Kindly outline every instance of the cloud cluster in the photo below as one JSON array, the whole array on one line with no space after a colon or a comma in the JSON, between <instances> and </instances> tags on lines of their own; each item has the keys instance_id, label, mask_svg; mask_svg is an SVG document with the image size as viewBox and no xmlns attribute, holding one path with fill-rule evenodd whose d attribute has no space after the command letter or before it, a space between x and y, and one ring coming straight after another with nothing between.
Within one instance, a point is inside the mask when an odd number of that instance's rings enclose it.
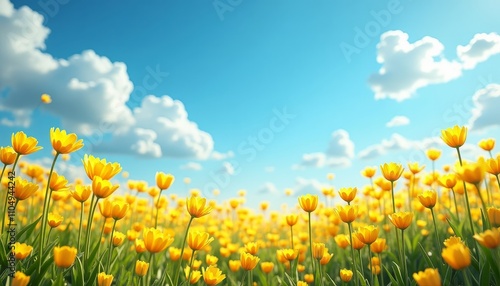
<instances>
[{"instance_id":1,"label":"cloud cluster","mask_svg":"<svg viewBox=\"0 0 500 286\"><path fill-rule=\"evenodd\" d=\"M322 152L307 153L303 155L300 163L292 166L292 169L300 169L308 167L313 167L320 168L325 166L334 167L347 167L351 165L351 160L354 156L354 152L355 146L346 130L340 129L333 132L326 151Z\"/></svg>"},{"instance_id":2,"label":"cloud cluster","mask_svg":"<svg viewBox=\"0 0 500 286\"><path fill-rule=\"evenodd\" d=\"M487 33L481 33L474 35L473 39L465 46L457 45L457 54L460 60L462 61L464 69L473 69L477 64L485 61L494 55L500 53L500 35L493 33L485 34Z\"/></svg>"},{"instance_id":3,"label":"cloud cluster","mask_svg":"<svg viewBox=\"0 0 500 286\"><path fill-rule=\"evenodd\" d=\"M500 126L499 116L497 112L500 105L500 84L489 84L484 88L479 90L472 96L473 106L472 111L472 115L469 121L469 126L475 130L479 130L484 129L488 127Z\"/></svg>"},{"instance_id":4,"label":"cloud cluster","mask_svg":"<svg viewBox=\"0 0 500 286\"><path fill-rule=\"evenodd\" d=\"M409 118L405 116L394 116L390 121L386 123L386 127L390 127L388 128L394 127L408 125L410 122Z\"/></svg>"},{"instance_id":5,"label":"cloud cluster","mask_svg":"<svg viewBox=\"0 0 500 286\"><path fill-rule=\"evenodd\" d=\"M92 151L99 152L131 153L143 156L156 157L160 156L205 159L213 157L220 160L232 156L232 154L212 153L214 144L211 135L199 129L196 123L189 120L187 112L182 103L167 96L158 97L151 95L139 100L139 107L132 110L126 105L134 87L128 76L126 64L119 62L112 62L107 57L98 55L93 50L87 50L64 59L57 59L45 52L45 42L50 32L43 24L43 16L25 6L15 9L9 0L0 0L0 62L2 66L0 70L0 111L3 115L0 125L29 127L34 109L41 109L60 118L63 127L70 131L89 136L97 134L104 139L94 143ZM52 104L42 105L39 98L43 92L52 96Z\"/></svg>"},{"instance_id":6,"label":"cloud cluster","mask_svg":"<svg viewBox=\"0 0 500 286\"><path fill-rule=\"evenodd\" d=\"M404 150L425 150L432 147L436 148L443 145L441 138L435 137L425 138L421 140L411 140L406 138L398 133L393 133L389 139L384 139L379 143L370 146L360 151L358 155L358 159L372 159L377 157L388 153L393 152Z\"/></svg>"}]
</instances>

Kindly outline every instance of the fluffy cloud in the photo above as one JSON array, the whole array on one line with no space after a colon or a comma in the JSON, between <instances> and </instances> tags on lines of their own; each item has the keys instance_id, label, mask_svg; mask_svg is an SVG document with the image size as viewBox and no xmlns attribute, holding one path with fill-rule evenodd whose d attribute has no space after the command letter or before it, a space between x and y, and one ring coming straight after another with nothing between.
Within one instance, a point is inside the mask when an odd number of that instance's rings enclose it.
<instances>
[{"instance_id":1,"label":"fluffy cloud","mask_svg":"<svg viewBox=\"0 0 500 286\"><path fill-rule=\"evenodd\" d=\"M211 159L218 160L224 160L229 158L233 158L234 157L234 153L233 151L229 151L224 153L216 151L213 151L211 154Z\"/></svg>"},{"instance_id":2,"label":"fluffy cloud","mask_svg":"<svg viewBox=\"0 0 500 286\"><path fill-rule=\"evenodd\" d=\"M194 162L188 162L180 167L181 169L186 170L198 171L202 170L202 165L200 163Z\"/></svg>"},{"instance_id":3,"label":"fluffy cloud","mask_svg":"<svg viewBox=\"0 0 500 286\"><path fill-rule=\"evenodd\" d=\"M220 173L232 176L233 175L235 175L235 168L232 163L226 161L222 163L222 165L218 171L218 173Z\"/></svg>"},{"instance_id":4,"label":"fluffy cloud","mask_svg":"<svg viewBox=\"0 0 500 286\"><path fill-rule=\"evenodd\" d=\"M405 116L394 116L390 121L386 123L386 127L394 127L408 125L410 122L409 118Z\"/></svg>"},{"instance_id":5,"label":"fluffy cloud","mask_svg":"<svg viewBox=\"0 0 500 286\"><path fill-rule=\"evenodd\" d=\"M479 90L474 94L472 98L473 102L472 115L469 121L469 126L475 130L485 129L484 128L496 126L500 126L500 123L498 119L498 108L500 105L500 84L489 84L484 88Z\"/></svg>"},{"instance_id":6,"label":"fluffy cloud","mask_svg":"<svg viewBox=\"0 0 500 286\"><path fill-rule=\"evenodd\" d=\"M295 181L295 185L293 189L295 195L299 195L298 196L310 193L311 194L315 194L321 192L321 190L324 186L324 184L320 183L318 180L314 179L308 179L301 177L297 177Z\"/></svg>"},{"instance_id":7,"label":"fluffy cloud","mask_svg":"<svg viewBox=\"0 0 500 286\"><path fill-rule=\"evenodd\" d=\"M188 115L182 103L167 96L157 97L151 95L144 98L131 98L131 93L134 87L128 76L126 64L119 62L112 62L106 57L98 55L90 49L71 56L67 59L57 59L45 52L45 42L50 32L43 24L43 16L25 6L16 10L8 0L0 0L0 62L2 66L0 70L0 112L3 116L0 125L29 127L33 110L41 109L60 118L63 127L71 131L98 140L86 140L86 147L95 152L104 151L154 157L166 156L171 157L186 157L200 159L208 159L212 156L219 160L231 157L232 153L213 153L213 139L207 132L200 130L196 124L188 119ZM148 74L150 80L160 81L166 74L157 68ZM43 93L49 93L53 99L51 104L41 104L39 96ZM125 104L132 99L140 106L132 110Z\"/></svg>"},{"instance_id":8,"label":"fluffy cloud","mask_svg":"<svg viewBox=\"0 0 500 286\"><path fill-rule=\"evenodd\" d=\"M379 143L368 147L360 151L358 155L359 159L372 159L385 154L392 152L403 150L425 150L432 147L437 147L443 145L441 138L435 137L425 138L419 141L410 140L395 132L389 139L384 139Z\"/></svg>"},{"instance_id":9,"label":"fluffy cloud","mask_svg":"<svg viewBox=\"0 0 500 286\"><path fill-rule=\"evenodd\" d=\"M408 99L414 94L416 90L431 84L442 83L458 78L461 74L461 64L455 61L446 60L443 55L444 46L436 39L431 37L425 37L413 43L408 42L409 35L399 30L394 31L388 31L381 35L381 39L377 47L377 60L382 66L376 74L372 74L369 79L369 84L375 93L375 99L381 99L388 98L400 101Z\"/></svg>"},{"instance_id":10,"label":"fluffy cloud","mask_svg":"<svg viewBox=\"0 0 500 286\"><path fill-rule=\"evenodd\" d=\"M325 166L334 167L347 167L351 165L351 160L354 156L354 144L351 140L348 132L342 129L340 129L333 132L327 148L326 152L316 152L304 154L300 163L292 166L292 169L301 169L307 167L315 167L320 168Z\"/></svg>"},{"instance_id":11,"label":"fluffy cloud","mask_svg":"<svg viewBox=\"0 0 500 286\"><path fill-rule=\"evenodd\" d=\"M278 190L276 186L271 182L267 182L262 186L260 187L258 192L262 194L277 194L278 192Z\"/></svg>"},{"instance_id":12,"label":"fluffy cloud","mask_svg":"<svg viewBox=\"0 0 500 286\"><path fill-rule=\"evenodd\" d=\"M473 69L478 63L483 62L493 55L500 53L500 35L493 33L487 34L485 33L475 34L471 41L465 46L458 45L457 50L457 54L460 60L462 61L464 69Z\"/></svg>"}]
</instances>

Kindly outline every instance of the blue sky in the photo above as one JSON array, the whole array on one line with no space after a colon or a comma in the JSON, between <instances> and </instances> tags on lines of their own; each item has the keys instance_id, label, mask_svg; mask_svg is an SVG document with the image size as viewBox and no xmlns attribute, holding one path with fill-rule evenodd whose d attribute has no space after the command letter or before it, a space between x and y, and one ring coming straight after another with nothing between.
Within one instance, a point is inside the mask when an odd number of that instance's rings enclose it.
<instances>
[{"instance_id":1,"label":"blue sky","mask_svg":"<svg viewBox=\"0 0 500 286\"><path fill-rule=\"evenodd\" d=\"M498 138L500 121L493 108L500 105L500 38L497 1L460 2L452 1L275 1L217 0L194 4L183 1L121 1L119 7L112 1L18 1L0 0L0 107L2 136L0 146L10 145L10 133L20 130L38 138L45 150L28 158L45 165L50 155L49 129L54 126L78 133L85 141L86 147L61 166L70 178L82 175L80 157L86 152L120 162L132 178L153 182L155 171L171 172L178 179L171 192L186 193L183 177L191 178L190 188L199 188L210 198L212 188L221 189L221 199L237 196L237 190L246 189L253 206L262 200L295 203L295 197L284 199L283 190L290 187L298 194L316 191L327 182L326 173L335 173L334 187L363 186L367 181L358 174L366 166L376 166L389 161L401 162L417 161L430 166L423 153L429 146L445 150L441 164L453 163L453 152L440 143L439 130L456 124L468 125L471 129L464 151L471 160L482 154L476 146L480 139L490 137ZM48 105L40 104L41 93L49 93L54 101Z\"/></svg>"}]
</instances>

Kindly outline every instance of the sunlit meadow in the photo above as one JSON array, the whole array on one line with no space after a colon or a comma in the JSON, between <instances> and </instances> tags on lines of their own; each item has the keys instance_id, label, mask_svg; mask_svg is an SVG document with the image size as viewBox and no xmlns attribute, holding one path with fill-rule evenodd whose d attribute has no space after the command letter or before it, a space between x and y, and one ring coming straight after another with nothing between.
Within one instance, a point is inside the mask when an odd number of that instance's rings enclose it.
<instances>
[{"instance_id":1,"label":"sunlit meadow","mask_svg":"<svg viewBox=\"0 0 500 286\"><path fill-rule=\"evenodd\" d=\"M167 170L159 170L155 175L156 185L148 185L145 180L128 180L127 184L117 185L113 179L117 176L126 176L119 162L111 162L87 153L80 162L88 177L71 182L58 173L58 163L83 147L86 142L58 127L48 130L50 142L42 142L21 131L11 135L12 146L0 147L0 158L2 162L2 226L0 258L1 269L0 280L13 285L298 285L498 285L500 281L500 207L500 155L494 155L495 139L490 138L476 142L484 151L484 156L477 161L462 157L461 148L467 139L467 127L455 126L442 130L441 139L457 153L457 162L440 162L444 169L434 169L442 150L430 149L426 153L433 165L427 166L420 162L385 162L359 170L359 183L366 185L362 189L325 187L320 194L309 194L298 197L296 204L284 208L282 212L271 211L270 202L262 201L259 209L246 208L246 192L227 201L208 200L194 187L187 198L169 192L170 187L180 182ZM30 164L24 159L43 148L53 148L53 160L50 170ZM49 104L51 98L44 95L42 101ZM330 181L334 174L324 174Z\"/></svg>"}]
</instances>

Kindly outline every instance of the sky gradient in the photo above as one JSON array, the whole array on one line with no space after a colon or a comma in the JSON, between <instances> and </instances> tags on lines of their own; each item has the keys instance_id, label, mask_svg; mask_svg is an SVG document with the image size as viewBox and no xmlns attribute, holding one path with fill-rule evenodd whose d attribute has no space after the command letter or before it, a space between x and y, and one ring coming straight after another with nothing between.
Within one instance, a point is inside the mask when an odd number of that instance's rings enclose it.
<instances>
[{"instance_id":1,"label":"sky gradient","mask_svg":"<svg viewBox=\"0 0 500 286\"><path fill-rule=\"evenodd\" d=\"M46 166L50 161L49 128L60 127L79 134L86 146L60 166L69 178L84 177L81 158L86 153L120 162L132 179L145 180L153 184L156 171L171 173L177 178L171 191L186 195L188 188L199 188L205 196L213 198L212 189L220 189L220 200L234 197L240 189L246 189L251 206L266 200L293 204L298 194L317 193L324 184L339 187L361 187L368 182L359 173L366 166L377 166L391 160L405 165L413 160L431 166L424 152L432 146L444 150L439 166L453 163L455 151L443 145L439 136L441 130L454 125L467 125L470 129L467 145L463 148L466 159L473 160L483 154L476 144L482 138L499 138L500 74L499 2L495 1L312 1L271 1L219 0L193 4L183 1L121 1L119 7L112 1L0 1L0 114L1 146L10 145L10 134L19 130L38 138L44 150L25 159ZM44 105L39 101L42 93L48 93L54 102ZM294 196L284 197L285 188L292 188ZM332 182L326 179L328 172L336 174ZM192 179L189 185L182 183L185 177Z\"/></svg>"}]
</instances>

